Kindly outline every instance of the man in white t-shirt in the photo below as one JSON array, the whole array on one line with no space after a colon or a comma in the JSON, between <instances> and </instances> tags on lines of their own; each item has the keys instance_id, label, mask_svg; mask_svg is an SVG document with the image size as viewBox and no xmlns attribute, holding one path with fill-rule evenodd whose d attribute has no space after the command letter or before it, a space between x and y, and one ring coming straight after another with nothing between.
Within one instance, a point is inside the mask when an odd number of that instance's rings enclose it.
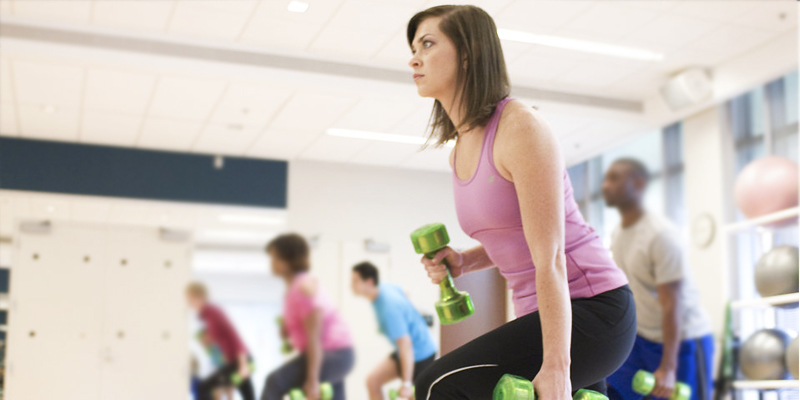
<instances>
[{"instance_id":1,"label":"man in white t-shirt","mask_svg":"<svg viewBox=\"0 0 800 400\"><path fill-rule=\"evenodd\" d=\"M632 376L640 369L652 372L658 381L652 397L669 398L677 381L692 387L692 399L706 400L710 398L712 386L713 341L709 320L699 305L699 293L686 263L676 228L664 218L646 210L642 204L650 173L643 163L635 159L625 158L615 161L607 171L603 183L602 190L607 206L618 208L622 223L613 231L611 249L615 262L627 275L637 308L637 337L632 352L622 367L608 379L610 400L629 400L642 398L631 389Z\"/></svg>"}]
</instances>

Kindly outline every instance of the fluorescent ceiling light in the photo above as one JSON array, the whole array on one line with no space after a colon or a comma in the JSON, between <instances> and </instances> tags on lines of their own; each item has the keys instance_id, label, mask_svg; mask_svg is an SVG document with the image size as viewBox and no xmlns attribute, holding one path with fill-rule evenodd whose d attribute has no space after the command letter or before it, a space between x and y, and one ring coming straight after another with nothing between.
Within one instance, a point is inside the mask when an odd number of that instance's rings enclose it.
<instances>
[{"instance_id":1,"label":"fluorescent ceiling light","mask_svg":"<svg viewBox=\"0 0 800 400\"><path fill-rule=\"evenodd\" d=\"M287 9L288 11L298 13L302 13L306 12L309 7L309 4L304 2L298 1L292 1L288 4Z\"/></svg>"},{"instance_id":2,"label":"fluorescent ceiling light","mask_svg":"<svg viewBox=\"0 0 800 400\"><path fill-rule=\"evenodd\" d=\"M659 61L665 58L663 54L646 50L622 46L613 45L589 41L552 36L532 34L526 32L503 29L498 29L498 34L501 39L506 40L572 50L626 58L654 61Z\"/></svg>"},{"instance_id":3,"label":"fluorescent ceiling light","mask_svg":"<svg viewBox=\"0 0 800 400\"><path fill-rule=\"evenodd\" d=\"M218 218L220 222L241 224L260 225L272 225L285 224L285 219L278 217L260 216L241 214L221 214Z\"/></svg>"},{"instance_id":4,"label":"fluorescent ceiling light","mask_svg":"<svg viewBox=\"0 0 800 400\"><path fill-rule=\"evenodd\" d=\"M374 132L354 130L345 129L331 128L326 131L326 134L331 136L378 141L409 144L422 145L426 143L426 138L421 137L397 134ZM447 142L446 147L454 147L454 142Z\"/></svg>"}]
</instances>

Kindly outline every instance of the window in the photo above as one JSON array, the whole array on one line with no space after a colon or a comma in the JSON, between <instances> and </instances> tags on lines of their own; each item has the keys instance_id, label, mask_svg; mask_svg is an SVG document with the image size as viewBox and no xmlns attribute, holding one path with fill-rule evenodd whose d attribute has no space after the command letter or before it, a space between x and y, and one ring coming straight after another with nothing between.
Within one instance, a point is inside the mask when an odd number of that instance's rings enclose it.
<instances>
[{"instance_id":1,"label":"window","mask_svg":"<svg viewBox=\"0 0 800 400\"><path fill-rule=\"evenodd\" d=\"M568 169L575 191L575 198L584 217L603 239L604 245L609 248L611 234L620 221L617 210L606 207L601 191L604 173L617 158L628 157L635 158L645 163L652 177L645 199L645 205L648 209L665 215L680 229L684 228L686 219L685 214L683 179L683 170L682 131L680 122L667 127L660 131L654 131L636 138L603 154Z\"/></svg>"}]
</instances>

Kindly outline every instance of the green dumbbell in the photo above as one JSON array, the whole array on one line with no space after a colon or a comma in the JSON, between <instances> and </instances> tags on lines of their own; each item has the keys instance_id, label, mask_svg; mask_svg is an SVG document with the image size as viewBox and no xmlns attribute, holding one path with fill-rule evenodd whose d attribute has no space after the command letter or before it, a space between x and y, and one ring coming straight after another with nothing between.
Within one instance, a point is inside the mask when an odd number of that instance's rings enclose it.
<instances>
[{"instance_id":1,"label":"green dumbbell","mask_svg":"<svg viewBox=\"0 0 800 400\"><path fill-rule=\"evenodd\" d=\"M320 383L320 400L329 400L333 398L333 388L331 384L327 382ZM288 395L289 395L290 400L304 400L307 398L301 388L296 388L289 391Z\"/></svg>"},{"instance_id":2,"label":"green dumbbell","mask_svg":"<svg viewBox=\"0 0 800 400\"><path fill-rule=\"evenodd\" d=\"M634 376L632 383L632 387L633 391L644 396L648 395L654 390L656 383L655 376L651 373L644 370L639 370ZM686 384L681 382L677 382L672 393L669 398L671 400L689 400L692 392L691 387Z\"/></svg>"},{"instance_id":3,"label":"green dumbbell","mask_svg":"<svg viewBox=\"0 0 800 400\"><path fill-rule=\"evenodd\" d=\"M231 382L234 386L238 387L242 382L244 380L241 376L237 371L231 375ZM249 368L251 372L255 370L255 365L254 363L251 359L249 362Z\"/></svg>"},{"instance_id":4,"label":"green dumbbell","mask_svg":"<svg viewBox=\"0 0 800 400\"><path fill-rule=\"evenodd\" d=\"M474 306L469 294L466 292L460 291L456 288L448 268L447 277L440 282L440 299L435 303L436 310L442 324L451 324L459 322L469 317L474 314ZM412 232L411 237L416 253L423 254L429 259L433 259L437 252L447 246L449 242L449 238L445 226L440 223L433 223L422 227ZM447 266L446 261L442 262Z\"/></svg>"},{"instance_id":5,"label":"green dumbbell","mask_svg":"<svg viewBox=\"0 0 800 400\"><path fill-rule=\"evenodd\" d=\"M530 380L517 376L509 374L504 374L496 385L493 392L493 400L536 400L537 396L532 382ZM573 397L573 400L609 400L606 396L596 391L585 389L579 389Z\"/></svg>"},{"instance_id":6,"label":"green dumbbell","mask_svg":"<svg viewBox=\"0 0 800 400\"><path fill-rule=\"evenodd\" d=\"M293 347L289 341L288 338L283 338L282 341L281 349L280 350L282 354L289 354L293 351ZM284 328L284 324L283 317L277 317L276 319L276 323L282 332Z\"/></svg>"},{"instance_id":7,"label":"green dumbbell","mask_svg":"<svg viewBox=\"0 0 800 400\"><path fill-rule=\"evenodd\" d=\"M389 393L389 398L390 400L394 400L398 399L399 393L397 389L390 389L388 395ZM415 391L415 387L412 386L412 398L414 395Z\"/></svg>"}]
</instances>

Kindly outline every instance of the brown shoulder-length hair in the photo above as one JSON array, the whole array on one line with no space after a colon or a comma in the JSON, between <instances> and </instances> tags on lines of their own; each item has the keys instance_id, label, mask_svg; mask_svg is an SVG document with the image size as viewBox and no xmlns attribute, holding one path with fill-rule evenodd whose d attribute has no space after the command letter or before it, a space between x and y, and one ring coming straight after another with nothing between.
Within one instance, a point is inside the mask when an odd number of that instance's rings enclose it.
<instances>
[{"instance_id":1,"label":"brown shoulder-length hair","mask_svg":"<svg viewBox=\"0 0 800 400\"><path fill-rule=\"evenodd\" d=\"M265 249L267 253L274 252L276 256L287 263L291 271L295 274L308 271L310 267L309 257L310 253L310 248L307 242L301 235L293 233L279 235L267 244Z\"/></svg>"},{"instance_id":2,"label":"brown shoulder-length hair","mask_svg":"<svg viewBox=\"0 0 800 400\"><path fill-rule=\"evenodd\" d=\"M487 124L498 102L509 95L510 83L496 26L491 16L479 7L464 5L445 5L430 8L413 15L407 26L407 37L409 45L413 47L413 41L419 25L425 20L432 17L442 17L438 28L452 41L456 49L457 60L464 60L466 65L458 70L456 95L459 96L464 118L457 127L450 119L439 100L435 101L429 122L430 134L427 142L435 141L436 145L440 146L457 137L460 129L468 130Z\"/></svg>"}]
</instances>

